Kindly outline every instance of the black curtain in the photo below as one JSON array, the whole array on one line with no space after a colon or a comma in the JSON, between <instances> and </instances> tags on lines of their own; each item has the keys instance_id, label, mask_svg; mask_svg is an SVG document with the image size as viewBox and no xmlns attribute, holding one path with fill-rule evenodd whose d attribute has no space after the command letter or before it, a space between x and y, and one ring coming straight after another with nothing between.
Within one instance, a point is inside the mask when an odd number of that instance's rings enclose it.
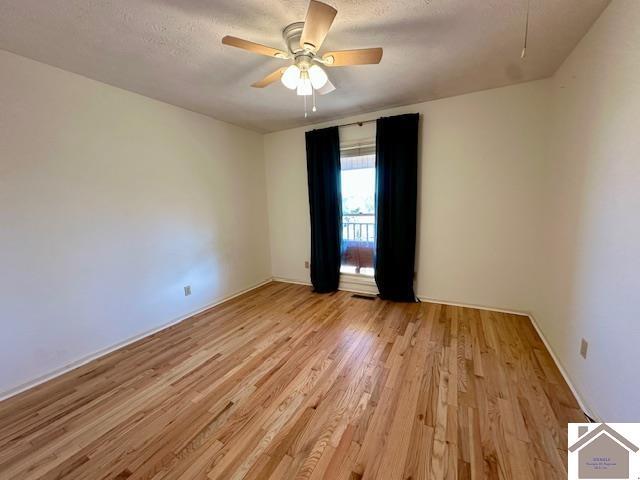
<instances>
[{"instance_id":1,"label":"black curtain","mask_svg":"<svg viewBox=\"0 0 640 480\"><path fill-rule=\"evenodd\" d=\"M395 301L408 302L416 301L413 288L416 238L418 133L419 113L377 119L376 150L376 244L375 278L381 298Z\"/></svg>"},{"instance_id":2,"label":"black curtain","mask_svg":"<svg viewBox=\"0 0 640 480\"><path fill-rule=\"evenodd\" d=\"M341 223L340 148L338 126L324 129L306 132L307 169L311 227L311 253L310 266L311 280L315 291L319 293L333 292L338 289L340 273Z\"/></svg>"}]
</instances>

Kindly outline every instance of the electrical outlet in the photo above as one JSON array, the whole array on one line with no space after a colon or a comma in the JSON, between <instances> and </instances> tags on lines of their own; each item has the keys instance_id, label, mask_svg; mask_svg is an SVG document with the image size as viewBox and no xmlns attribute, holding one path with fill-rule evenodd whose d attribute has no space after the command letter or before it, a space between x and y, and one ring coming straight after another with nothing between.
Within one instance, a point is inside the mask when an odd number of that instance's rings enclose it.
<instances>
[{"instance_id":1,"label":"electrical outlet","mask_svg":"<svg viewBox=\"0 0 640 480\"><path fill-rule=\"evenodd\" d=\"M310 266L309 261L305 261L304 264L305 268L308 269L309 269Z\"/></svg>"},{"instance_id":2,"label":"electrical outlet","mask_svg":"<svg viewBox=\"0 0 640 480\"><path fill-rule=\"evenodd\" d=\"M580 355L585 359L587 358L588 344L588 343L583 337L581 341L580 351Z\"/></svg>"},{"instance_id":3,"label":"electrical outlet","mask_svg":"<svg viewBox=\"0 0 640 480\"><path fill-rule=\"evenodd\" d=\"M192 286L188 285L184 287L184 295L186 296L190 296L191 294L191 287Z\"/></svg>"}]
</instances>

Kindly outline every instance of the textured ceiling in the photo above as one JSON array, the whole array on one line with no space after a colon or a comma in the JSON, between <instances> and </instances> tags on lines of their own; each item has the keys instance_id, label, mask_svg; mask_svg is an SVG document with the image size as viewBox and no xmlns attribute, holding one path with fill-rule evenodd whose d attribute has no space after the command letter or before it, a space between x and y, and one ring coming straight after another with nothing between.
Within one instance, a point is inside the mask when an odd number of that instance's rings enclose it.
<instances>
[{"instance_id":1,"label":"textured ceiling","mask_svg":"<svg viewBox=\"0 0 640 480\"><path fill-rule=\"evenodd\" d=\"M285 63L221 45L220 40L226 33L283 49L281 31L287 24L304 19L308 0L0 0L0 48L225 121L263 132L283 129L388 107L419 102L551 76L610 0L531 0L528 56L522 61L520 56L527 0L326 0L339 11L323 50L384 47L384 56L380 65L332 68L327 70L337 90L318 99L318 112L304 120L302 100L279 83L261 90L248 86Z\"/></svg>"}]
</instances>

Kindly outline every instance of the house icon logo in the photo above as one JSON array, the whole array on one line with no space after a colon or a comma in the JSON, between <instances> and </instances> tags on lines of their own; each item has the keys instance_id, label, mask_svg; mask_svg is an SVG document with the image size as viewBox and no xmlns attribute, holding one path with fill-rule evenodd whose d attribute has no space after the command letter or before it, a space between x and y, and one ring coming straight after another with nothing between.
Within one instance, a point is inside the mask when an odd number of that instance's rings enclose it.
<instances>
[{"instance_id":1,"label":"house icon logo","mask_svg":"<svg viewBox=\"0 0 640 480\"><path fill-rule=\"evenodd\" d=\"M639 448L631 440L637 443L640 438L640 424L609 424L569 424L569 431L568 464L569 479L615 479L640 480L640 460L637 455Z\"/></svg>"}]
</instances>

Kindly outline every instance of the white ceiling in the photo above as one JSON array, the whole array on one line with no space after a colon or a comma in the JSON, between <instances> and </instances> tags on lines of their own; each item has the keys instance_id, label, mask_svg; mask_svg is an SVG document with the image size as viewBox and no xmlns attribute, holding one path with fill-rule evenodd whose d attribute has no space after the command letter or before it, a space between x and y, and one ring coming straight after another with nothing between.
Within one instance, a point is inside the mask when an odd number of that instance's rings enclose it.
<instances>
[{"instance_id":1,"label":"white ceiling","mask_svg":"<svg viewBox=\"0 0 640 480\"><path fill-rule=\"evenodd\" d=\"M304 120L302 100L279 83L261 90L249 86L284 62L221 45L221 39L226 33L283 49L281 31L287 24L304 19L308 0L0 0L0 48L225 121L263 132L273 131L379 109L461 94L551 76L610 0L531 0L528 56L520 60L527 0L325 0L339 11L323 50L384 47L384 55L380 65L332 68L328 72L337 90L318 99L318 112Z\"/></svg>"}]
</instances>

